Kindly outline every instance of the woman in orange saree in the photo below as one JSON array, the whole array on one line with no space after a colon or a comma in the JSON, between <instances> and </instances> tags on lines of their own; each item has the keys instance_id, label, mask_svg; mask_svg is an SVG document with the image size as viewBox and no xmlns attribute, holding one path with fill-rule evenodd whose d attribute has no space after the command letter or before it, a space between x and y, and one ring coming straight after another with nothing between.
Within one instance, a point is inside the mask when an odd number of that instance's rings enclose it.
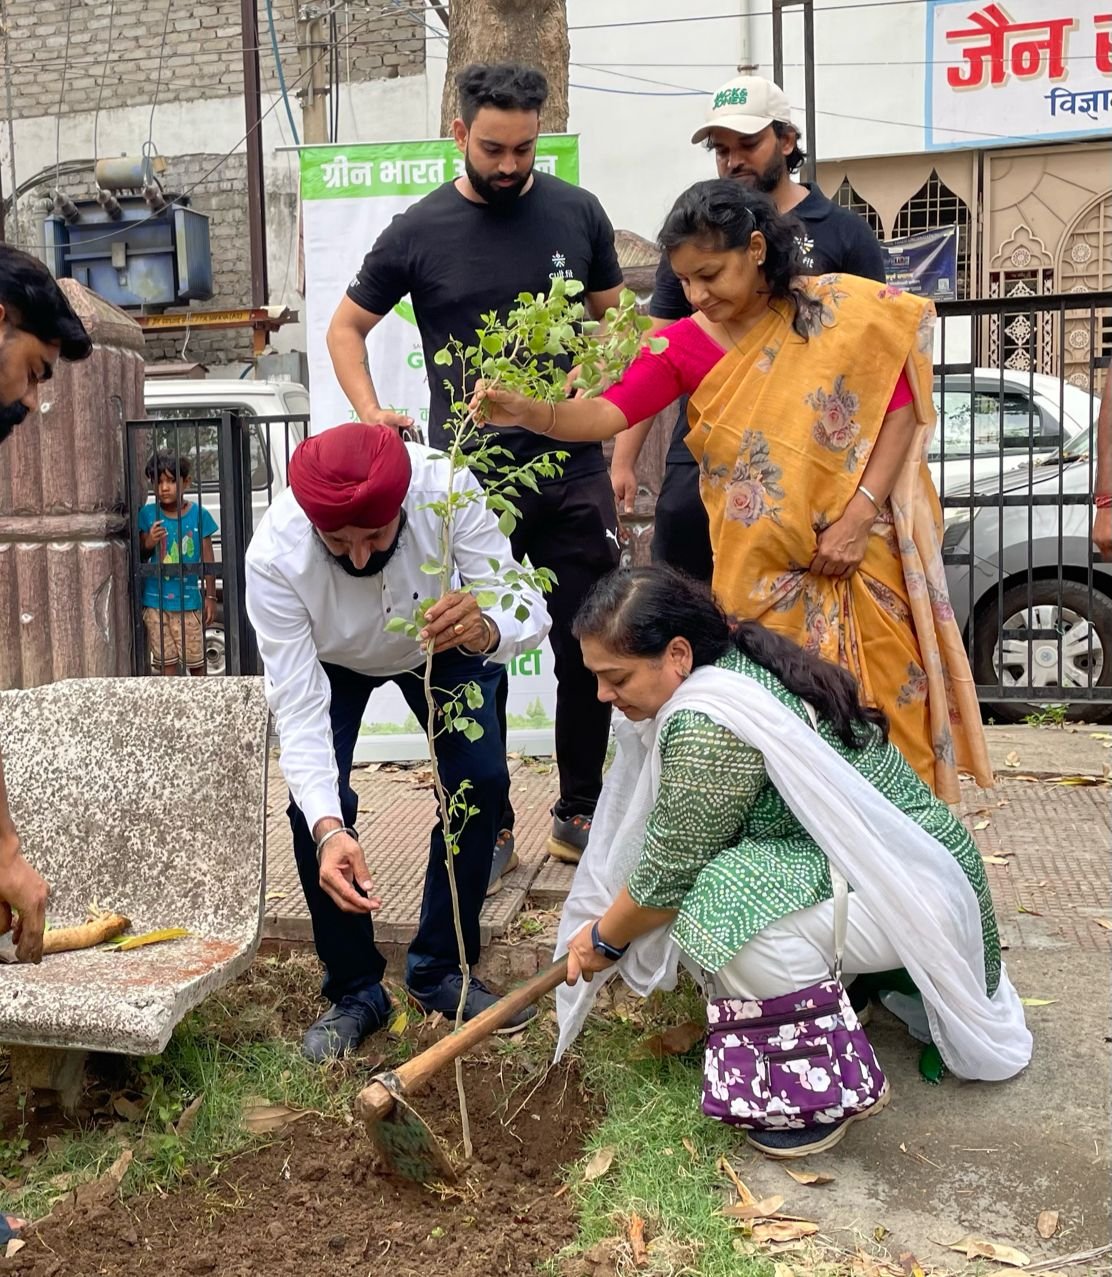
<instances>
[{"instance_id":1,"label":"woman in orange saree","mask_svg":"<svg viewBox=\"0 0 1112 1277\"><path fill-rule=\"evenodd\" d=\"M713 589L726 610L738 619L757 620L854 674L866 702L886 712L893 741L937 796L956 802L959 771L992 782L979 710L963 644L949 603L941 555L941 509L924 459L934 423L931 368L933 309L928 301L852 276L799 277L793 227L766 198L733 181L700 182L680 197L665 223L660 242L697 313L655 334L669 341L664 350L642 350L619 383L597 398L545 404L494 388L481 391L476 401L492 425L520 425L556 439L606 438L662 409L683 393L690 393L688 445L698 460L714 555Z\"/></svg>"}]
</instances>

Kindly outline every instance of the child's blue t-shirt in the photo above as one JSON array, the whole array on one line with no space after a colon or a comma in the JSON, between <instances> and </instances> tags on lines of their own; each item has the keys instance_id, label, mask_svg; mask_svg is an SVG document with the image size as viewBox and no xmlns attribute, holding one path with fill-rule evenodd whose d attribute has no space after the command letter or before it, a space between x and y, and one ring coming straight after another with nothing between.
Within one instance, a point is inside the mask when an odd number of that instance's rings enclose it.
<instances>
[{"instance_id":1,"label":"child's blue t-shirt","mask_svg":"<svg viewBox=\"0 0 1112 1277\"><path fill-rule=\"evenodd\" d=\"M144 577L142 605L168 611L199 611L202 606L200 579L197 575L179 575L178 563L198 563L202 561L202 541L218 532L217 525L212 515L194 502L189 502L183 512L176 516L164 514L157 502L151 502L141 508L137 519L140 535L149 533L156 520L161 519L166 529L165 551L163 555L161 577Z\"/></svg>"}]
</instances>

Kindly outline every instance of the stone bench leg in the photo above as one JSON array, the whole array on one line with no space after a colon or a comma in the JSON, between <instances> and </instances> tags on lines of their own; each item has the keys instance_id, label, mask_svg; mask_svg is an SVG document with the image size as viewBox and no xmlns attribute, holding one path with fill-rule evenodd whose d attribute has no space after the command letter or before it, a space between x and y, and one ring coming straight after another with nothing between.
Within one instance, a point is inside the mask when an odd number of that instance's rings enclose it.
<instances>
[{"instance_id":1,"label":"stone bench leg","mask_svg":"<svg viewBox=\"0 0 1112 1277\"><path fill-rule=\"evenodd\" d=\"M12 1079L17 1091L25 1094L51 1092L63 1110L71 1112L77 1107L84 1086L87 1051L78 1049L56 1048L34 1046L10 1045L9 1050Z\"/></svg>"}]
</instances>

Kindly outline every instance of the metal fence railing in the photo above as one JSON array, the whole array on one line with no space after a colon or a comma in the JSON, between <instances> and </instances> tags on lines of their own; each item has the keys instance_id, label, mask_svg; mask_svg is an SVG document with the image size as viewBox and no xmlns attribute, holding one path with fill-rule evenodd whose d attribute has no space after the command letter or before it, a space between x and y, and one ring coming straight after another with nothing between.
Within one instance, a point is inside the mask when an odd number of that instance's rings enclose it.
<instances>
[{"instance_id":1,"label":"metal fence railing","mask_svg":"<svg viewBox=\"0 0 1112 1277\"><path fill-rule=\"evenodd\" d=\"M1064 704L1075 717L1112 718L1112 565L1096 558L1092 545L1096 420L1112 342L1112 292L960 301L938 304L933 393L939 419L927 462L942 501L943 551L951 606L963 634L985 716L1008 722ZM310 428L306 417L252 417L226 413L213 417L175 417L126 423L137 673L167 664L151 640L152 622L142 602L157 603L164 587L216 582L218 617L204 629L207 672L257 673L258 659L244 604L243 557L254 528L285 483L290 453ZM216 522L213 562L146 552L140 540L140 513L152 496L145 469L155 450L187 459L192 477L185 494ZM188 638L181 615L171 610L170 625L175 649Z\"/></svg>"},{"instance_id":2,"label":"metal fence railing","mask_svg":"<svg viewBox=\"0 0 1112 1277\"><path fill-rule=\"evenodd\" d=\"M934 393L939 420L929 460L943 506L943 551L951 604L965 637L979 697L988 715L1013 722L1050 705L1068 705L1085 718L1112 716L1112 566L1097 559L1092 546L1096 421L1108 363L1100 351L1112 348L1112 292L974 300L940 304L936 339ZM999 362L986 365L973 362L971 351L986 351Z\"/></svg>"}]
</instances>

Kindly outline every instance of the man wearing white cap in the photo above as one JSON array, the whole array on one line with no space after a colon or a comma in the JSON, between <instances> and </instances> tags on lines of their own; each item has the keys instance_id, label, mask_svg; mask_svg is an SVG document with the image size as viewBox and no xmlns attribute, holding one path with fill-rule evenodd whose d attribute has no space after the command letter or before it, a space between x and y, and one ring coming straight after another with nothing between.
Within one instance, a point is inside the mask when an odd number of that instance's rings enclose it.
<instances>
[{"instance_id":1,"label":"man wearing white cap","mask_svg":"<svg viewBox=\"0 0 1112 1277\"><path fill-rule=\"evenodd\" d=\"M715 92L704 124L692 135L692 144L702 143L714 154L719 177L743 181L769 196L782 214L790 214L800 223L797 241L806 274L844 273L885 281L884 255L870 227L862 218L828 200L816 184L800 183L791 178L805 160L786 94L776 84L759 77L737 77ZM682 399L656 510L652 553L654 561L663 561L699 579L710 581L712 564L707 517L699 495L697 463L684 442L688 432L686 400ZM623 433L616 442L611 467L611 479L619 506L631 511L636 489L635 464L652 422L644 422ZM655 327L662 327L693 313L681 285L662 254L649 307Z\"/></svg>"}]
</instances>

